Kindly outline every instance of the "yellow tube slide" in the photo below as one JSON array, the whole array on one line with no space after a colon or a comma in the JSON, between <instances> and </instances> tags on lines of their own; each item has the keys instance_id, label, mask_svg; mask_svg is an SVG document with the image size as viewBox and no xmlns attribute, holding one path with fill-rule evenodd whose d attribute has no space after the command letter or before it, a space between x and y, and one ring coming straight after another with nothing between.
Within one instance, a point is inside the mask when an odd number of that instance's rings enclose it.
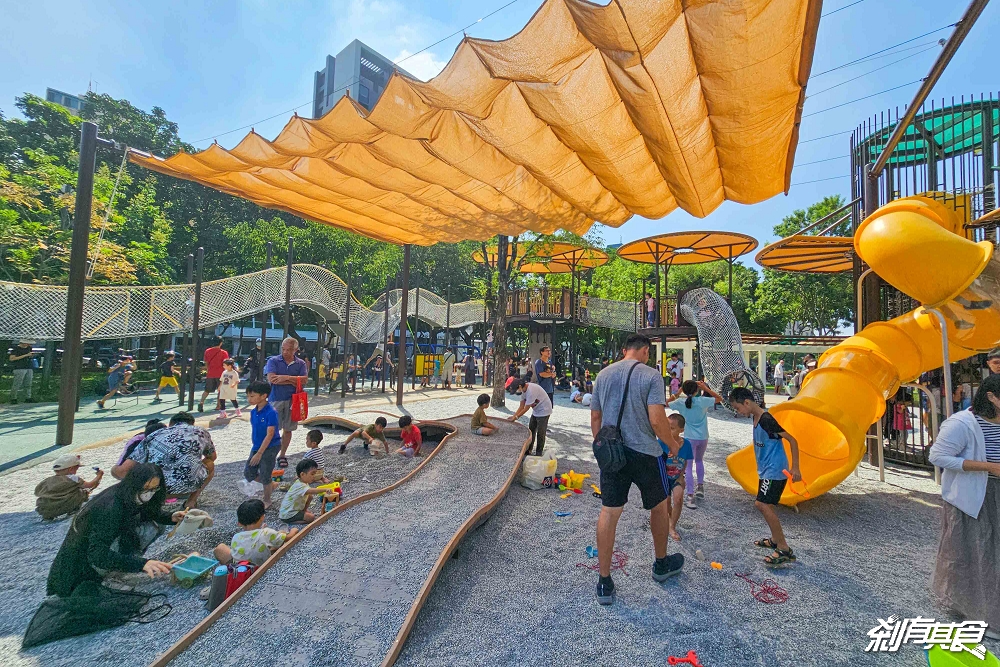
<instances>
[{"instance_id":1,"label":"yellow tube slide","mask_svg":"<svg viewBox=\"0 0 1000 667\"><path fill-rule=\"evenodd\" d=\"M865 435L871 425L884 414L885 400L896 393L900 383L912 381L924 372L943 366L940 324L935 316L920 308L887 322L874 323L822 355L815 370L809 373L796 397L770 409L771 414L799 443L801 472L808 496L813 498L835 487L851 473L867 452ZM862 222L855 235L855 250L881 278L926 306L937 308L946 317L951 361L957 361L1000 345L1000 258L989 241L973 243L962 236L962 221L954 211L931 198L912 197L888 203ZM730 474L747 491L755 495L758 481L753 443L726 458ZM806 499L801 485L787 485L780 503L793 506Z\"/></svg>"}]
</instances>

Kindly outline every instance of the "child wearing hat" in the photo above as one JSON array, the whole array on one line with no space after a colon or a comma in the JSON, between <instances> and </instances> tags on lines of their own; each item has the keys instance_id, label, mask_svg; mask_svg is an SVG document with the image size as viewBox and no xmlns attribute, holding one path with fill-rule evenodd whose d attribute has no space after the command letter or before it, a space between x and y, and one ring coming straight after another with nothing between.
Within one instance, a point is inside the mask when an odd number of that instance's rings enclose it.
<instances>
[{"instance_id":1,"label":"child wearing hat","mask_svg":"<svg viewBox=\"0 0 1000 667\"><path fill-rule=\"evenodd\" d=\"M53 464L54 475L43 480L37 485L34 492L36 496L36 511L44 520L52 520L62 515L76 512L89 497L89 492L99 485L104 474L99 468L93 481L85 481L77 475L81 462L78 454L64 454L56 459Z\"/></svg>"}]
</instances>

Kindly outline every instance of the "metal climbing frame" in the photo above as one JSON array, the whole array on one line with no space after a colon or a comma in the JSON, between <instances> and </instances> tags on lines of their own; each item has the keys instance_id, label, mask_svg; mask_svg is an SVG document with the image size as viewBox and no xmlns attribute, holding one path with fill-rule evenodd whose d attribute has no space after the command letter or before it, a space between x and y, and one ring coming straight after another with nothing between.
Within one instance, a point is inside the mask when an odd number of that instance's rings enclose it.
<instances>
[{"instance_id":1,"label":"metal climbing frame","mask_svg":"<svg viewBox=\"0 0 1000 667\"><path fill-rule=\"evenodd\" d=\"M683 296L679 308L682 316L697 328L700 362L707 384L723 396L723 402L728 407L728 394L734 387L744 387L750 389L758 403L763 405L765 387L758 375L747 367L744 359L741 334L736 318L731 308L724 298L709 288L698 288L688 292Z\"/></svg>"}]
</instances>

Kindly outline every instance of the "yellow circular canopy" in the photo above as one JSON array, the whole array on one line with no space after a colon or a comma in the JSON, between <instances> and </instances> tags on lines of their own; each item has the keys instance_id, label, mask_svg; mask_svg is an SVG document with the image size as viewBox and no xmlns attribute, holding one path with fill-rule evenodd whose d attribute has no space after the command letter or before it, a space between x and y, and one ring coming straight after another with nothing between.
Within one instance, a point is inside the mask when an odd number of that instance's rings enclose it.
<instances>
[{"instance_id":1,"label":"yellow circular canopy","mask_svg":"<svg viewBox=\"0 0 1000 667\"><path fill-rule=\"evenodd\" d=\"M851 271L853 267L854 249L852 237L837 237L797 235L785 238L768 245L756 255L755 261L762 266L776 270L815 273L837 273Z\"/></svg>"},{"instance_id":2,"label":"yellow circular canopy","mask_svg":"<svg viewBox=\"0 0 1000 667\"><path fill-rule=\"evenodd\" d=\"M620 247L617 252L618 256L624 259L641 263L660 264L695 264L723 260L732 260L755 249L759 243L752 236L734 232L704 231L670 233L646 238L631 242Z\"/></svg>"},{"instance_id":3,"label":"yellow circular canopy","mask_svg":"<svg viewBox=\"0 0 1000 667\"><path fill-rule=\"evenodd\" d=\"M487 245L485 259L482 250L477 250L472 253L472 259L476 262L482 264L487 264L492 267L496 266L498 251L496 245L488 246ZM518 243L517 256L515 259L515 264L525 257L527 250L527 245L522 243Z\"/></svg>"},{"instance_id":4,"label":"yellow circular canopy","mask_svg":"<svg viewBox=\"0 0 1000 667\"><path fill-rule=\"evenodd\" d=\"M605 252L589 246L580 246L563 242L547 242L534 245L528 255L529 262L520 268L521 273L569 273L598 267L608 262L609 258Z\"/></svg>"}]
</instances>

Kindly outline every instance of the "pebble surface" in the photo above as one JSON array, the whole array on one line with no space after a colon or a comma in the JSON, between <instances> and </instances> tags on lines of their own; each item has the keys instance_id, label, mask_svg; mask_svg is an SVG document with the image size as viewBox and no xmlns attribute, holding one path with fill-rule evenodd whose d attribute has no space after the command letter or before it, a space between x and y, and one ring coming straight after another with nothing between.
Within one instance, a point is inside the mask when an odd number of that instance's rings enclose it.
<instances>
[{"instance_id":1,"label":"pebble surface","mask_svg":"<svg viewBox=\"0 0 1000 667\"><path fill-rule=\"evenodd\" d=\"M782 507L778 513L799 562L774 570L766 568L752 542L767 532L751 498L727 474L724 457L749 442L750 424L719 411L710 416L710 442L706 456L706 496L695 510L684 509L679 525L682 542L669 541L668 550L687 557L683 573L660 585L651 580L652 547L647 518L635 489L618 525L616 548L628 554L627 576L615 573L619 601L612 607L598 607L594 597L596 574L576 564L586 562L601 502L589 493L562 499L556 491L512 488L485 524L468 535L437 581L396 663L405 667L547 663L555 665L664 665L668 656L695 650L704 665L925 665L920 649L906 645L895 655L866 654L867 631L891 614L953 620L932 599L929 588L939 533L940 491L925 471L890 465L883 485L876 470L866 464L833 491L801 505L801 514ZM247 620L228 614L216 626L221 643L200 653L203 664L360 664L368 648L374 665L391 630L382 624L370 633L331 638L326 627L341 609L335 604L318 605L311 621L294 602L300 590L328 601L349 596L351 583L330 574L319 594L310 579L316 562L334 574L348 564L367 577L397 575L400 556L417 580L427 561L383 540L383 524L412 538L390 510L373 514L357 506L357 521L341 522L343 544L310 546L309 539L286 557L292 578L272 585L285 587L266 595L267 579L236 605L264 595L269 638L239 644L251 631ZM34 512L33 488L49 471L37 466L4 476L0 489L0 543L5 544L5 576L0 579L0 664L13 666L103 664L146 665L206 615L196 592L135 575L121 580L141 590L166 593L174 611L162 622L120 628L19 652L20 639L43 595L47 572L69 522L42 523ZM241 421L211 431L220 455L217 476L200 503L215 519L214 527L179 540L157 540L146 554L153 557L191 550L206 551L235 532L235 507L243 497L235 485L248 452L249 426ZM599 483L590 447L589 412L558 393L546 448L560 458L559 470L589 473ZM327 435L328 473L346 476L347 498L398 480L415 462L398 458L375 461L359 446L336 455L343 433ZM467 395L417 402L408 408L416 419L434 419L472 412L475 399ZM788 603L773 605L758 603L736 573L748 573L756 583L772 578L789 593ZM418 529L436 540L449 531L437 522L462 522L449 512L442 518L423 493L407 497L430 516ZM382 623L407 604L398 602L411 590L385 585L385 600L372 600L372 624ZM91 464L109 468L122 449L118 445L83 452L85 477ZM391 561L365 560L349 545L381 540ZM292 466L304 449L304 428L292 439ZM280 528L275 509L268 514L268 524ZM475 470L474 459L453 464ZM359 422L374 419L374 415L349 416ZM557 518L553 511L573 511L573 516ZM999 643L986 640L989 650L1000 652Z\"/></svg>"}]
</instances>

